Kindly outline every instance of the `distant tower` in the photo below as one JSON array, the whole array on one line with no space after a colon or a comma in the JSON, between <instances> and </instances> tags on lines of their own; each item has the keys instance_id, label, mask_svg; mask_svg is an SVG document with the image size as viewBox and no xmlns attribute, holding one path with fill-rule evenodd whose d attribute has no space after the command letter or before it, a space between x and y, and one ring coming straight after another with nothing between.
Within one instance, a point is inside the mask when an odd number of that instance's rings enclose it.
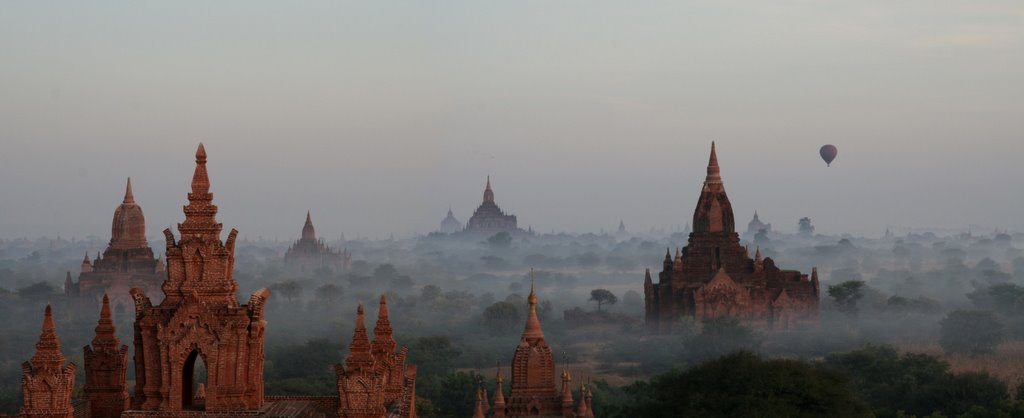
<instances>
[{"instance_id":1,"label":"distant tower","mask_svg":"<svg viewBox=\"0 0 1024 418\"><path fill-rule=\"evenodd\" d=\"M145 219L142 209L134 199L130 177L127 181L123 202L114 211L111 229L111 239L102 256L98 254L95 260L90 261L87 254L83 260L78 282L65 282L65 293L71 297L81 296L80 304L89 308L98 307L101 299L104 295L108 296L113 306L127 308L134 304L129 289L139 287L150 297L157 297L165 277L162 263L157 259L148 244L145 234Z\"/></svg>"},{"instance_id":2,"label":"distant tower","mask_svg":"<svg viewBox=\"0 0 1024 418\"><path fill-rule=\"evenodd\" d=\"M517 218L513 215L506 215L495 202L494 193L491 187L490 178L488 176L483 197L483 201L466 223L464 232L480 235L492 235L499 232L506 232L511 233L522 232L517 225Z\"/></svg>"},{"instance_id":3,"label":"distant tower","mask_svg":"<svg viewBox=\"0 0 1024 418\"><path fill-rule=\"evenodd\" d=\"M301 238L288 248L284 257L284 263L287 270L293 272L310 274L321 268L328 268L335 271L348 270L351 260L351 254L345 249L338 251L332 249L321 240L317 238L314 226L312 222L310 212L308 211L301 234Z\"/></svg>"},{"instance_id":4,"label":"distant tower","mask_svg":"<svg viewBox=\"0 0 1024 418\"><path fill-rule=\"evenodd\" d=\"M19 413L20 418L72 418L74 412L71 403L71 398L75 383L75 373L77 366L73 363L66 364L55 329L50 305L47 305L45 311L42 332L36 346L36 351L31 360L22 364L22 380L23 404Z\"/></svg>"},{"instance_id":5,"label":"distant tower","mask_svg":"<svg viewBox=\"0 0 1024 418\"><path fill-rule=\"evenodd\" d=\"M454 216L451 208L450 207L446 217L441 221L440 225L439 232L447 234L455 233L461 231L463 227L462 223L457 219Z\"/></svg>"},{"instance_id":6,"label":"distant tower","mask_svg":"<svg viewBox=\"0 0 1024 418\"><path fill-rule=\"evenodd\" d=\"M617 235L622 236L627 235L628 233L624 224L624 221L620 219L620 223L618 227L617 234Z\"/></svg>"},{"instance_id":7,"label":"distant tower","mask_svg":"<svg viewBox=\"0 0 1024 418\"><path fill-rule=\"evenodd\" d=\"M757 211L755 211L752 220L748 224L746 233L750 235L756 234L762 229L767 232L771 232L771 223L763 223L759 218Z\"/></svg>"}]
</instances>

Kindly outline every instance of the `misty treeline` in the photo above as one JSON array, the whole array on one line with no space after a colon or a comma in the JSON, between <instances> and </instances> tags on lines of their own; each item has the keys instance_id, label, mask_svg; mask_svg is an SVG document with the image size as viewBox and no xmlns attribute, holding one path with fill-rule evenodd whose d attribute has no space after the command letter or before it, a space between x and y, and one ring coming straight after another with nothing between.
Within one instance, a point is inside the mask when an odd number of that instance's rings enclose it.
<instances>
[{"instance_id":1,"label":"misty treeline","mask_svg":"<svg viewBox=\"0 0 1024 418\"><path fill-rule=\"evenodd\" d=\"M349 249L355 256L348 270L291 271L281 262L288 243L240 241L233 275L240 285L239 300L263 286L274 292L267 304L266 394L331 394L335 389L333 365L344 361L352 334L357 303L365 305L368 327L375 321L379 296L386 294L395 335L418 368L417 390L419 415L426 417L470 417L478 384L493 394L496 364L507 369L525 321L533 267L541 321L560 368L569 368L577 384L589 382L600 416L663 416L685 405L707 416L735 416L751 410L779 410L779 416L821 416L797 407L813 403L850 411L849 416L1019 416L1018 385L1024 374L1024 258L1017 247L1024 236L995 233L943 236L921 233L871 238L820 235L805 227L799 234L761 233L742 237L753 255L755 247L781 267L809 273L813 265L820 269L822 308L819 326L780 332L753 328L725 318L705 322L682 319L671 336L648 336L643 329L643 269L659 270L664 253L686 245L686 234L551 234L461 238L437 234L412 239L332 242L332 247ZM76 279L83 254L103 249L101 240L39 239L0 240L0 413L15 413L20 403L20 364L32 355L45 303L53 304L63 350L69 361L82 365L82 347L91 340L99 310L80 312L62 296L66 271ZM122 343L132 344L132 307L120 307L114 315ZM768 389L751 386L761 376L791 376ZM151 245L158 253L164 243L155 240Z\"/></svg>"}]
</instances>

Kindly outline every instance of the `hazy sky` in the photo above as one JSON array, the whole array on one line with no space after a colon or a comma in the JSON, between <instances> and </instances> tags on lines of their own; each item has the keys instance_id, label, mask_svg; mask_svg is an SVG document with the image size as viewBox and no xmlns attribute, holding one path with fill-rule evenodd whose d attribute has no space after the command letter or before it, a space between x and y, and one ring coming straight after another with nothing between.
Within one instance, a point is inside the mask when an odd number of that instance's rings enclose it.
<instances>
[{"instance_id":1,"label":"hazy sky","mask_svg":"<svg viewBox=\"0 0 1024 418\"><path fill-rule=\"evenodd\" d=\"M743 227L755 209L779 230L795 230L798 217L810 216L820 232L878 235L890 226L964 228L970 224L1021 230L1024 223L1024 3L1020 1L724 1L288 2L251 0L206 2L4 2L0 14L0 237L109 235L111 215L123 195L125 177L131 176L152 237L167 225L181 221L197 143L205 142L219 219L248 237L297 238L308 208L322 237L406 235L434 231L450 205L464 222L481 199L485 176L491 174L498 204L534 229L580 232L614 228L621 217L632 230L683 226L692 215L712 139L718 142L724 183ZM823 143L837 144L840 155L829 169L816 155Z\"/></svg>"}]
</instances>

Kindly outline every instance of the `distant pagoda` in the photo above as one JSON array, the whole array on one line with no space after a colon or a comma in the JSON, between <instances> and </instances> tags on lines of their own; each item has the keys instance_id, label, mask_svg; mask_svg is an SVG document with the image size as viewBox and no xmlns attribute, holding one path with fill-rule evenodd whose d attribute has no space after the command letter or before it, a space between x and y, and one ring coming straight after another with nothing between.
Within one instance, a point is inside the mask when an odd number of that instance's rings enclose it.
<instances>
[{"instance_id":1,"label":"distant pagoda","mask_svg":"<svg viewBox=\"0 0 1024 418\"><path fill-rule=\"evenodd\" d=\"M461 222L457 219L454 216L451 208L449 208L447 215L441 222L438 232L449 234L458 232L462 230L463 226Z\"/></svg>"},{"instance_id":2,"label":"distant pagoda","mask_svg":"<svg viewBox=\"0 0 1024 418\"><path fill-rule=\"evenodd\" d=\"M488 175L484 194L483 201L467 222L463 232L472 234L485 235L492 235L501 232L516 233L523 232L517 225L517 219L515 215L506 215L495 202L494 195L490 182L490 178Z\"/></svg>"},{"instance_id":3,"label":"distant pagoda","mask_svg":"<svg viewBox=\"0 0 1024 418\"><path fill-rule=\"evenodd\" d=\"M77 283L73 281L69 271L65 280L65 294L79 302L85 302L88 307L98 307L104 294L108 295L112 306L120 310L130 309L134 304L130 291L133 287L141 288L145 294L155 297L160 294L162 284L165 278L165 267L163 262L156 258L146 239L144 214L141 207L135 201L132 189L131 179L129 177L123 202L116 208L113 215L111 240L102 255L97 254L95 260L90 260L89 255L85 254Z\"/></svg>"},{"instance_id":4,"label":"distant pagoda","mask_svg":"<svg viewBox=\"0 0 1024 418\"><path fill-rule=\"evenodd\" d=\"M293 244L287 251L284 257L285 266L289 271L301 273L312 273L322 268L328 268L334 271L348 270L351 260L351 254L345 249L338 251L333 250L321 240L317 239L309 210L307 215L300 239Z\"/></svg>"}]
</instances>

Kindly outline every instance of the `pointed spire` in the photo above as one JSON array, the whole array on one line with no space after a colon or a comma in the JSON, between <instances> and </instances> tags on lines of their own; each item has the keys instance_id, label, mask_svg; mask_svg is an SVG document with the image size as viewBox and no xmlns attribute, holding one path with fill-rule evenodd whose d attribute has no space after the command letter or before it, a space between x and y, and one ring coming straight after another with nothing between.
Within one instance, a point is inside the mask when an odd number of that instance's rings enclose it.
<instances>
[{"instance_id":1,"label":"pointed spire","mask_svg":"<svg viewBox=\"0 0 1024 418\"><path fill-rule=\"evenodd\" d=\"M309 241L315 241L316 239L315 229L311 220L311 215L309 210L307 210L307 215L302 231L302 240Z\"/></svg>"},{"instance_id":2,"label":"pointed spire","mask_svg":"<svg viewBox=\"0 0 1024 418\"><path fill-rule=\"evenodd\" d=\"M374 362L371 352L371 346L365 325L363 304L358 304L355 329L350 347L349 354L346 360L346 367L349 371L353 371L370 368Z\"/></svg>"},{"instance_id":3,"label":"pointed spire","mask_svg":"<svg viewBox=\"0 0 1024 418\"><path fill-rule=\"evenodd\" d=\"M84 264L91 264L90 258L88 254L88 252L86 252L84 256L83 263Z\"/></svg>"},{"instance_id":4,"label":"pointed spire","mask_svg":"<svg viewBox=\"0 0 1024 418\"><path fill-rule=\"evenodd\" d=\"M652 280L650 270L651 269L647 268L645 270L645 277L644 281L645 283L645 287L647 287L652 284Z\"/></svg>"},{"instance_id":5,"label":"pointed spire","mask_svg":"<svg viewBox=\"0 0 1024 418\"><path fill-rule=\"evenodd\" d=\"M577 407L576 417L587 417L588 412L587 405L585 401L586 388L581 380L579 391L580 397L580 401Z\"/></svg>"},{"instance_id":6,"label":"pointed spire","mask_svg":"<svg viewBox=\"0 0 1024 418\"><path fill-rule=\"evenodd\" d=\"M135 203L132 188L131 182L131 178L129 176L127 180L126 190L123 202L125 204L131 204Z\"/></svg>"},{"instance_id":7,"label":"pointed spire","mask_svg":"<svg viewBox=\"0 0 1024 418\"><path fill-rule=\"evenodd\" d=\"M97 349L103 347L116 349L119 345L119 341L116 336L116 329L113 322L107 294L103 294L102 305L99 320L95 330L96 335L92 341L92 346Z\"/></svg>"},{"instance_id":8,"label":"pointed spire","mask_svg":"<svg viewBox=\"0 0 1024 418\"><path fill-rule=\"evenodd\" d=\"M393 331L389 320L387 303L385 294L381 294L379 302L378 318L374 330L373 353L376 355L394 353L396 348L397 344L393 337Z\"/></svg>"},{"instance_id":9,"label":"pointed spire","mask_svg":"<svg viewBox=\"0 0 1024 418\"><path fill-rule=\"evenodd\" d=\"M528 317L522 337L524 339L539 339L543 338L543 332L541 328L540 322L537 316L537 308L538 298L535 289L535 274L533 269L531 267L531 290L528 297L529 307Z\"/></svg>"},{"instance_id":10,"label":"pointed spire","mask_svg":"<svg viewBox=\"0 0 1024 418\"><path fill-rule=\"evenodd\" d=\"M192 192L196 194L204 194L208 193L210 184L206 168L207 156L204 145L200 142L195 157L196 165L192 182Z\"/></svg>"},{"instance_id":11,"label":"pointed spire","mask_svg":"<svg viewBox=\"0 0 1024 418\"><path fill-rule=\"evenodd\" d=\"M484 405L485 401L482 387L478 383L476 391L476 402L475 404L473 418L485 418L485 410Z\"/></svg>"},{"instance_id":12,"label":"pointed spire","mask_svg":"<svg viewBox=\"0 0 1024 418\"><path fill-rule=\"evenodd\" d=\"M484 193L484 203L494 203L494 194L491 187L490 178L489 174L487 177L487 181Z\"/></svg>"},{"instance_id":13,"label":"pointed spire","mask_svg":"<svg viewBox=\"0 0 1024 418\"><path fill-rule=\"evenodd\" d=\"M757 210L756 209L753 217L753 221L759 221L759 218Z\"/></svg>"},{"instance_id":14,"label":"pointed spire","mask_svg":"<svg viewBox=\"0 0 1024 418\"><path fill-rule=\"evenodd\" d=\"M35 369L56 370L61 368L64 362L64 358L62 354L59 340L56 334L54 322L52 316L52 307L48 304L45 309L44 320L42 326L42 332L36 346L36 351L30 362Z\"/></svg>"},{"instance_id":15,"label":"pointed spire","mask_svg":"<svg viewBox=\"0 0 1024 418\"><path fill-rule=\"evenodd\" d=\"M707 170L707 176L704 184L719 184L723 181L720 176L720 169L717 158L716 147L715 143L713 140Z\"/></svg>"},{"instance_id":16,"label":"pointed spire","mask_svg":"<svg viewBox=\"0 0 1024 418\"><path fill-rule=\"evenodd\" d=\"M570 416L572 407L574 400L572 394L570 383L572 379L570 374L567 368L563 368L561 377L562 379L562 387L561 392L562 398L561 400L563 412L563 416Z\"/></svg>"},{"instance_id":17,"label":"pointed spire","mask_svg":"<svg viewBox=\"0 0 1024 418\"><path fill-rule=\"evenodd\" d=\"M586 416L588 418L594 418L594 411L592 403L593 394L591 388L587 386L586 393L584 399L587 407ZM589 385L589 378L588 383Z\"/></svg>"},{"instance_id":18,"label":"pointed spire","mask_svg":"<svg viewBox=\"0 0 1024 418\"><path fill-rule=\"evenodd\" d=\"M494 396L493 408L492 409L494 418L505 418L505 399L503 391L503 386L504 380L501 373L501 365L499 360L497 365L497 369L495 381L496 381L496 388Z\"/></svg>"}]
</instances>

